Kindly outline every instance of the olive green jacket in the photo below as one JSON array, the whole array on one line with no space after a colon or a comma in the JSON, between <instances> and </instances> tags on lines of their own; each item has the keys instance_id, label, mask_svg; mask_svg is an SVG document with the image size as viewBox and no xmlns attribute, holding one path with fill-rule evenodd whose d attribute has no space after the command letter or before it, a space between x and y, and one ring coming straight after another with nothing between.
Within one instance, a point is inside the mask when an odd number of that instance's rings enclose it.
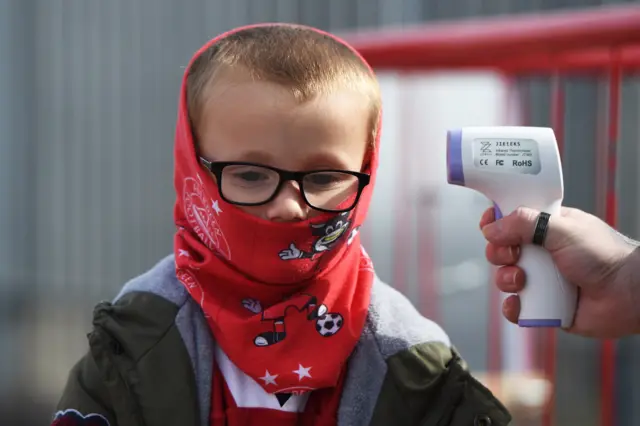
<instances>
[{"instance_id":1,"label":"olive green jacket","mask_svg":"<svg viewBox=\"0 0 640 426\"><path fill-rule=\"evenodd\" d=\"M127 283L113 303L103 302L95 308L88 353L72 368L56 414L72 411L78 415L101 419L102 423L87 422L81 424L103 424L113 426L208 426L215 344L201 309L176 278L173 256L168 256L146 273ZM404 296L377 279L372 290L368 319L359 342L350 358L338 416L338 426L390 425L397 426L507 426L512 419L505 407L484 387L467 372L465 364L451 346L448 337L439 326L421 316Z\"/></svg>"}]
</instances>

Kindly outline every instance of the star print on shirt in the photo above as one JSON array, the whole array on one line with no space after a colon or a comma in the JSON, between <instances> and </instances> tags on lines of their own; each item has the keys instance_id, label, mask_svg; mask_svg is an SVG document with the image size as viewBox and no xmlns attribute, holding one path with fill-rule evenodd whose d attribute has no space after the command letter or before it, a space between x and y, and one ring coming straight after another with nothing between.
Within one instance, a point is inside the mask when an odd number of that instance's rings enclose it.
<instances>
[{"instance_id":1,"label":"star print on shirt","mask_svg":"<svg viewBox=\"0 0 640 426\"><path fill-rule=\"evenodd\" d=\"M179 257L190 257L190 255L188 251L184 249L179 249Z\"/></svg>"},{"instance_id":2,"label":"star print on shirt","mask_svg":"<svg viewBox=\"0 0 640 426\"><path fill-rule=\"evenodd\" d=\"M298 374L299 378L299 382L300 381L305 377L311 378L309 371L312 367L303 367L300 363L298 369L293 371L294 373Z\"/></svg>"},{"instance_id":3,"label":"star print on shirt","mask_svg":"<svg viewBox=\"0 0 640 426\"><path fill-rule=\"evenodd\" d=\"M212 201L212 207L216 213L217 214L219 215L222 211L223 210L219 207L219 203L217 200L213 200L215 201Z\"/></svg>"},{"instance_id":4,"label":"star print on shirt","mask_svg":"<svg viewBox=\"0 0 640 426\"><path fill-rule=\"evenodd\" d=\"M270 384L278 386L275 380L278 376L277 374L275 375L271 375L267 369L264 376L259 378L265 382L265 385L269 385Z\"/></svg>"}]
</instances>

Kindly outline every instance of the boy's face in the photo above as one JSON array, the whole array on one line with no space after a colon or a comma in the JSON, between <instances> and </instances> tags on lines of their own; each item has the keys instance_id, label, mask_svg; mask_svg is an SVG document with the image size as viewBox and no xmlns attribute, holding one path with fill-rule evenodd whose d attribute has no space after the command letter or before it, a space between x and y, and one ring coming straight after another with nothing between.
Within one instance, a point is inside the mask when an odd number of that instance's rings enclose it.
<instances>
[{"instance_id":1,"label":"boy's face","mask_svg":"<svg viewBox=\"0 0 640 426\"><path fill-rule=\"evenodd\" d=\"M333 169L360 171L370 139L369 117L370 113L369 103L364 95L345 90L322 96L300 104L286 87L273 83L264 81L253 81L246 73L233 71L219 77L209 91L198 129L198 143L199 155L211 161L239 161L256 163L291 171L304 171L322 169ZM285 222L304 220L319 213L306 204L296 182L290 181L283 185L278 195L268 204L248 207L240 206L244 211L267 220Z\"/></svg>"}]
</instances>

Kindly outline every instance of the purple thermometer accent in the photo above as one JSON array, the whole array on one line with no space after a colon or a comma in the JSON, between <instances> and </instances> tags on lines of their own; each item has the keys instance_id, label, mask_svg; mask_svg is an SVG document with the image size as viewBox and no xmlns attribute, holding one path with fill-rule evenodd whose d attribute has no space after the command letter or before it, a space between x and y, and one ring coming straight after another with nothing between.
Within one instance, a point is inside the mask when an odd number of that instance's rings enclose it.
<instances>
[{"instance_id":1,"label":"purple thermometer accent","mask_svg":"<svg viewBox=\"0 0 640 426\"><path fill-rule=\"evenodd\" d=\"M503 215L497 204L494 202L493 204L494 208L494 212L495 220L497 220L503 218Z\"/></svg>"},{"instance_id":2,"label":"purple thermometer accent","mask_svg":"<svg viewBox=\"0 0 640 426\"><path fill-rule=\"evenodd\" d=\"M517 324L521 327L533 328L550 327L561 327L561 319L529 319L527 320L519 320Z\"/></svg>"},{"instance_id":3,"label":"purple thermometer accent","mask_svg":"<svg viewBox=\"0 0 640 426\"><path fill-rule=\"evenodd\" d=\"M461 186L465 186L462 157L462 148L461 144L462 140L462 130L458 129L447 131L447 173L448 183Z\"/></svg>"}]
</instances>

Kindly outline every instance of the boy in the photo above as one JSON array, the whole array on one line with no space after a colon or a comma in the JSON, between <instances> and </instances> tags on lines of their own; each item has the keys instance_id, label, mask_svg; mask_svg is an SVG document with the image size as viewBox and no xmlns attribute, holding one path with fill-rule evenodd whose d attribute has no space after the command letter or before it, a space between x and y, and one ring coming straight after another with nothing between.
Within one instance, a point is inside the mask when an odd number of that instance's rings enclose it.
<instances>
[{"instance_id":1,"label":"boy","mask_svg":"<svg viewBox=\"0 0 640 426\"><path fill-rule=\"evenodd\" d=\"M97 305L88 354L74 367L58 407L54 425L84 424L120 426L295 425L507 425L511 419L505 408L466 371L443 330L420 315L403 296L376 278L371 260L361 246L358 231L366 216L376 175L380 120L380 92L374 75L364 61L343 42L312 28L277 24L240 28L211 41L196 54L185 74L180 98L175 145L175 186L176 190L174 254L125 286L114 302Z\"/></svg>"}]
</instances>

